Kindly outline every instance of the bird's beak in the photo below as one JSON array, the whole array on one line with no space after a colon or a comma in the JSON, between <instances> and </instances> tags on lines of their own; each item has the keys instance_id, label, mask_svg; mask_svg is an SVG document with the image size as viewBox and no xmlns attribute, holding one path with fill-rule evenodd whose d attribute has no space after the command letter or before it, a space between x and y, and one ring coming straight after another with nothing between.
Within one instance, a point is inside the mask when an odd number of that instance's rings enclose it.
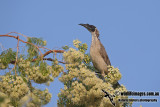
<instances>
[{"instance_id":1,"label":"bird's beak","mask_svg":"<svg viewBox=\"0 0 160 107\"><path fill-rule=\"evenodd\" d=\"M90 31L90 29L88 25L86 24L78 24L84 27L88 30Z\"/></svg>"},{"instance_id":2,"label":"bird's beak","mask_svg":"<svg viewBox=\"0 0 160 107\"><path fill-rule=\"evenodd\" d=\"M86 24L78 24L86 28L87 27Z\"/></svg>"}]
</instances>

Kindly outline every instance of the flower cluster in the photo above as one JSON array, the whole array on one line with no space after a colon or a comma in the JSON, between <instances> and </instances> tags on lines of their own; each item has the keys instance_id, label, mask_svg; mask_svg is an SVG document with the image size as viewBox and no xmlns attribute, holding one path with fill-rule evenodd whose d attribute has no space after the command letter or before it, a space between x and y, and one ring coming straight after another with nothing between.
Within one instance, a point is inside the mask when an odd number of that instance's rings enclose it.
<instances>
[{"instance_id":1,"label":"flower cluster","mask_svg":"<svg viewBox=\"0 0 160 107\"><path fill-rule=\"evenodd\" d=\"M24 73L28 76L29 79L34 80L34 82L39 83L44 83L50 80L51 77L50 76L51 72L50 74L50 70L49 67L46 66L46 63L41 62L40 65L39 67L39 65L37 66L31 65L29 61L21 60L23 61L19 62L19 67L22 68L23 67L25 71Z\"/></svg>"},{"instance_id":2,"label":"flower cluster","mask_svg":"<svg viewBox=\"0 0 160 107\"><path fill-rule=\"evenodd\" d=\"M47 41L45 41L47 40L43 41L43 45L46 46L47 45Z\"/></svg>"},{"instance_id":3,"label":"flower cluster","mask_svg":"<svg viewBox=\"0 0 160 107\"><path fill-rule=\"evenodd\" d=\"M51 71L53 77L55 77L59 76L59 73L63 71L64 71L64 67L60 65L58 65L58 61L56 60L55 59L53 63L51 68L49 65L49 69L53 69Z\"/></svg>"},{"instance_id":4,"label":"flower cluster","mask_svg":"<svg viewBox=\"0 0 160 107\"><path fill-rule=\"evenodd\" d=\"M106 76L106 81L111 82L109 83L114 84L118 82L121 78L121 73L120 73L118 68L114 68L113 66L107 66L109 72Z\"/></svg>"},{"instance_id":5,"label":"flower cluster","mask_svg":"<svg viewBox=\"0 0 160 107\"><path fill-rule=\"evenodd\" d=\"M81 43L81 41L77 40L73 40L73 44L77 49Z\"/></svg>"},{"instance_id":6,"label":"flower cluster","mask_svg":"<svg viewBox=\"0 0 160 107\"><path fill-rule=\"evenodd\" d=\"M81 63L84 57L84 54L78 50L78 51L72 48L69 48L69 51L63 53L63 55L65 62L69 64L73 64L73 66L78 65Z\"/></svg>"},{"instance_id":7,"label":"flower cluster","mask_svg":"<svg viewBox=\"0 0 160 107\"><path fill-rule=\"evenodd\" d=\"M48 89L46 89L43 91L42 91L38 89L36 89L34 88L32 93L30 93L30 97L33 99L27 104L27 107L38 107L42 105L44 105L50 102L52 96L51 93L48 92Z\"/></svg>"},{"instance_id":8,"label":"flower cluster","mask_svg":"<svg viewBox=\"0 0 160 107\"><path fill-rule=\"evenodd\" d=\"M21 70L21 72L25 73L29 80L30 79L35 81L33 82L40 83L45 83L51 81L53 81L55 77L56 77L60 74L59 73L63 71L63 67L62 66L57 64L58 63L51 65L53 66L46 65L48 64L44 62L40 62L40 64L38 65L32 65L30 62L30 61L23 60L22 57L19 62L19 66Z\"/></svg>"},{"instance_id":9,"label":"flower cluster","mask_svg":"<svg viewBox=\"0 0 160 107\"><path fill-rule=\"evenodd\" d=\"M85 51L86 51L88 47L86 43L82 44L77 48L83 53L85 53Z\"/></svg>"},{"instance_id":10,"label":"flower cluster","mask_svg":"<svg viewBox=\"0 0 160 107\"><path fill-rule=\"evenodd\" d=\"M91 60L88 54L85 54L84 58L84 62L87 64L91 62Z\"/></svg>"},{"instance_id":11,"label":"flower cluster","mask_svg":"<svg viewBox=\"0 0 160 107\"><path fill-rule=\"evenodd\" d=\"M108 76L107 81L104 82L102 79L98 78L95 72L91 71L91 69L88 69L87 63L89 60L89 56L86 56L85 55L82 51L82 54L81 51L76 51L77 50L71 48L69 51L63 54L65 62L69 63L70 64L66 64L66 67L67 73L62 75L59 79L60 81L64 83L64 89L61 89L61 91L58 95L59 98L58 103L59 106L64 106L62 105L71 106L75 106L80 107L78 106L97 107L113 107L112 103L110 102L109 98L103 97L106 95L105 94L102 90L102 89L106 91L110 94L113 95L117 95L114 97L114 101L116 104L116 106L120 107L124 104L123 102L119 102L118 99L123 98L127 98L127 97L118 95L115 93L119 92L122 92L127 91L125 87L122 84L121 86L116 88L117 89L113 89L112 84L117 82L117 81L121 79L121 75L118 69L113 67L114 66L108 66L108 69L110 73L106 76ZM77 42L74 41L76 47L78 43L79 47L78 48L81 46L79 41ZM83 58L85 63L82 63L82 60L75 60L79 58L79 57ZM74 57L73 53L74 53L76 52L76 54ZM84 58L80 56L84 56Z\"/></svg>"},{"instance_id":12,"label":"flower cluster","mask_svg":"<svg viewBox=\"0 0 160 107\"><path fill-rule=\"evenodd\" d=\"M2 63L1 62L1 58L0 61L0 69L5 69L9 66L8 65L6 66Z\"/></svg>"},{"instance_id":13,"label":"flower cluster","mask_svg":"<svg viewBox=\"0 0 160 107\"><path fill-rule=\"evenodd\" d=\"M0 92L4 93L9 96L12 100L18 100L25 96L29 91L29 89L27 85L23 80L21 76L5 75L7 76L1 76L0 83Z\"/></svg>"},{"instance_id":14,"label":"flower cluster","mask_svg":"<svg viewBox=\"0 0 160 107\"><path fill-rule=\"evenodd\" d=\"M102 82L104 81L98 78L97 77L94 72L92 72L89 70L87 68L84 64L82 64L77 67L79 68L71 68L71 67L68 69L69 71L67 75L62 75L62 77L58 79L61 81L65 84L64 89L65 90L61 89L61 93L58 95L60 99L61 98L67 98L71 105L72 104L77 105L94 106L92 105L104 107L106 106L101 106L106 104L112 106L111 102L106 98L103 96L105 95L102 91L102 89L105 90L112 95L113 95L117 92L116 91L122 92L127 90L125 88L123 85L115 90L113 89L111 84L108 82ZM118 105L122 105L124 103L120 103L119 104L118 99L123 97L119 96L116 96L114 99ZM68 83L72 83L69 85L68 87ZM62 103L61 101L58 103ZM71 81L73 82L70 82Z\"/></svg>"},{"instance_id":15,"label":"flower cluster","mask_svg":"<svg viewBox=\"0 0 160 107\"><path fill-rule=\"evenodd\" d=\"M77 48L78 48L79 51L83 53L85 53L85 51L86 51L88 47L86 43L83 43L82 45L81 41L77 40L73 40L73 45Z\"/></svg>"},{"instance_id":16,"label":"flower cluster","mask_svg":"<svg viewBox=\"0 0 160 107\"><path fill-rule=\"evenodd\" d=\"M0 107L13 107L9 105L10 100L7 95L1 92L0 93L0 100L1 98L0 103Z\"/></svg>"}]
</instances>

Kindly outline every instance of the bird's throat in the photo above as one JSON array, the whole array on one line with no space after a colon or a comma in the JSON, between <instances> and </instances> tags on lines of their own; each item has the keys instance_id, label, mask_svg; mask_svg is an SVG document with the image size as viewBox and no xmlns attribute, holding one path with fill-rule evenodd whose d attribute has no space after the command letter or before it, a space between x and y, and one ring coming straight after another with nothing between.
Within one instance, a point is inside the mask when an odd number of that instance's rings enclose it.
<instances>
[{"instance_id":1,"label":"bird's throat","mask_svg":"<svg viewBox=\"0 0 160 107\"><path fill-rule=\"evenodd\" d=\"M95 32L90 33L92 34L92 45L94 44L98 44L96 43L100 41L99 40L96 34L95 33Z\"/></svg>"}]
</instances>

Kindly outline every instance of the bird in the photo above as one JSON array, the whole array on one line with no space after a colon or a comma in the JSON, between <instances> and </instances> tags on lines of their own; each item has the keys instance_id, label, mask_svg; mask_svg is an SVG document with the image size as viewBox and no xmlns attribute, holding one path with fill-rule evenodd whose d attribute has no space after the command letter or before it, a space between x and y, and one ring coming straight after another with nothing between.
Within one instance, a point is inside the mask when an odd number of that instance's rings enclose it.
<instances>
[{"instance_id":1,"label":"bird","mask_svg":"<svg viewBox=\"0 0 160 107\"><path fill-rule=\"evenodd\" d=\"M108 68L107 66L111 66L111 63L107 53L103 45L100 40L99 35L100 35L98 30L94 25L86 24L78 24L84 27L90 32L92 36L92 40L90 48L90 54L91 60L95 69L99 71L99 72L103 78L109 73ZM119 87L119 83L117 83L112 86L116 88L118 85Z\"/></svg>"}]
</instances>

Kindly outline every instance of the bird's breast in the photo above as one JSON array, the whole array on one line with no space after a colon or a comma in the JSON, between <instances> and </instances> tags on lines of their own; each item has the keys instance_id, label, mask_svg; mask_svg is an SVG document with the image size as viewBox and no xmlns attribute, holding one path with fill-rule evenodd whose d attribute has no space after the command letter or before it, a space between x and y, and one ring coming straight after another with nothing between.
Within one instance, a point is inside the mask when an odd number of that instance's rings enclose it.
<instances>
[{"instance_id":1,"label":"bird's breast","mask_svg":"<svg viewBox=\"0 0 160 107\"><path fill-rule=\"evenodd\" d=\"M102 71L107 71L107 65L100 54L99 49L100 51L100 47L94 44L91 44L90 51L90 56L93 64L96 69L101 72Z\"/></svg>"}]
</instances>

